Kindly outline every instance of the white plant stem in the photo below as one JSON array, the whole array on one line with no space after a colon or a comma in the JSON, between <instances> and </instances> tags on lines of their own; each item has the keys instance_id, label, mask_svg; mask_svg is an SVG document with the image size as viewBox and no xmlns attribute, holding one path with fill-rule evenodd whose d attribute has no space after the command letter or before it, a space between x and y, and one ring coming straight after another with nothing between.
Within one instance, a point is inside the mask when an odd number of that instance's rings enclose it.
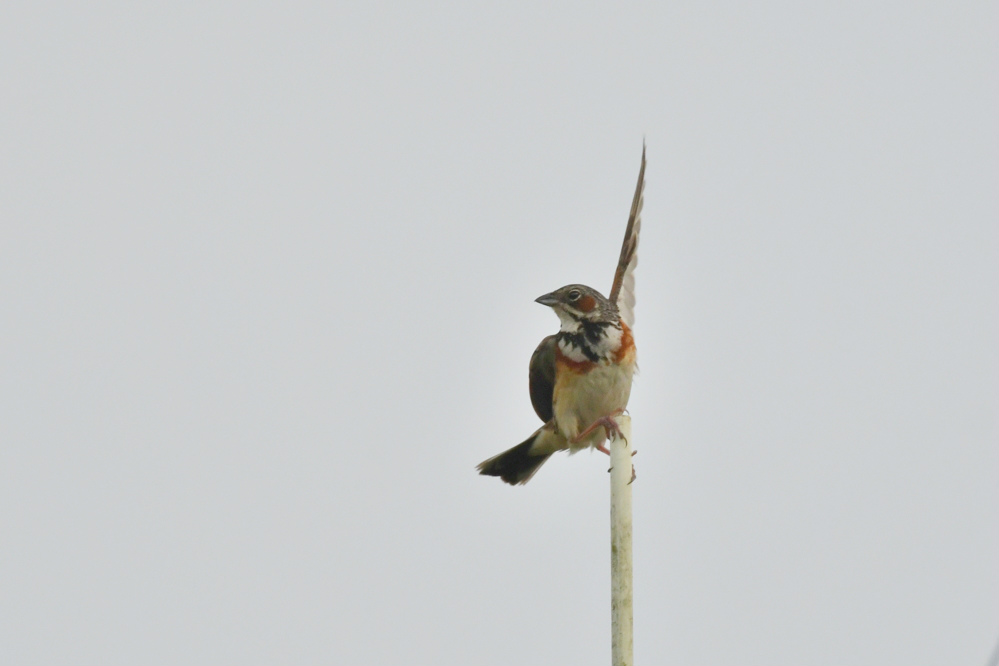
<instances>
[{"instance_id":1,"label":"white plant stem","mask_svg":"<svg viewBox=\"0 0 999 666\"><path fill-rule=\"evenodd\" d=\"M623 438L612 437L610 442L611 528L612 642L612 666L633 666L633 589L632 564L632 451L631 418L625 414L616 419Z\"/></svg>"}]
</instances>

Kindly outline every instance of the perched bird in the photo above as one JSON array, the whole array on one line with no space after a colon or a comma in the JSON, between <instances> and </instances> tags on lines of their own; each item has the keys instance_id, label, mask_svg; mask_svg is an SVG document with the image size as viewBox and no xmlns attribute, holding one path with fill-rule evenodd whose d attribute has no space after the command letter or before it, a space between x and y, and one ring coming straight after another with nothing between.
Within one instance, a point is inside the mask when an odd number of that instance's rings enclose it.
<instances>
[{"instance_id":1,"label":"perched bird","mask_svg":"<svg viewBox=\"0 0 999 666\"><path fill-rule=\"evenodd\" d=\"M478 467L480 474L499 477L509 484L525 484L554 452L562 450L574 452L590 447L609 453L603 444L611 432L619 434L614 418L624 412L628 403L636 361L635 347L631 329L634 318L634 278L644 190L645 150L643 145L641 166L621 252L609 298L584 285L571 284L539 297L536 301L553 309L561 322L560 331L543 339L531 357L529 368L530 396L535 412L545 424L522 443L481 463Z\"/></svg>"}]
</instances>

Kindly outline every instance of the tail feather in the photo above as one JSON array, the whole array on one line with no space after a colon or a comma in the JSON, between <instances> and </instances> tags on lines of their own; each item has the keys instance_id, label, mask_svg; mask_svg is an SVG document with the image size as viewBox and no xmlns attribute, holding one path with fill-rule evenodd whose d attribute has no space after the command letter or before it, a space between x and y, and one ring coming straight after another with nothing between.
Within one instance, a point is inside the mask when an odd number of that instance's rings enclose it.
<instances>
[{"instance_id":1,"label":"tail feather","mask_svg":"<svg viewBox=\"0 0 999 666\"><path fill-rule=\"evenodd\" d=\"M551 452L536 452L532 454L532 448L542 430L540 430L520 444L479 464L478 469L481 475L497 476L507 483L513 485L522 485L527 483L550 456Z\"/></svg>"}]
</instances>

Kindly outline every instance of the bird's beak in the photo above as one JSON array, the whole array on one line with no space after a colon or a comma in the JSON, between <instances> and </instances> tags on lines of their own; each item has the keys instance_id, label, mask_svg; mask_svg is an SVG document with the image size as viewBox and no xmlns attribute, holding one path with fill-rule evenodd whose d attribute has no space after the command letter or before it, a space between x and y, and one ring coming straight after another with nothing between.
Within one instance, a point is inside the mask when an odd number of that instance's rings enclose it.
<instances>
[{"instance_id":1,"label":"bird's beak","mask_svg":"<svg viewBox=\"0 0 999 666\"><path fill-rule=\"evenodd\" d=\"M550 307L554 306L561 301L553 293L549 293L544 295L537 298L536 302Z\"/></svg>"}]
</instances>

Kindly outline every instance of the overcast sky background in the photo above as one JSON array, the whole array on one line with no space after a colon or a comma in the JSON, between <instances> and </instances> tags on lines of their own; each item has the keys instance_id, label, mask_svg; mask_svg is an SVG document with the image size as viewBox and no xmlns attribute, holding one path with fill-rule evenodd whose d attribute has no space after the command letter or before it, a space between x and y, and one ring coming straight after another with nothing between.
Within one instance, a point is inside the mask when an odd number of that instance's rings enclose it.
<instances>
[{"instance_id":1,"label":"overcast sky background","mask_svg":"<svg viewBox=\"0 0 999 666\"><path fill-rule=\"evenodd\" d=\"M4 3L0 13L0 662L6 664L606 664L610 654L607 460L600 454L556 455L525 488L475 475L479 461L521 441L538 426L527 395L528 356L558 320L533 298L572 281L609 290L645 137L649 161L637 284L636 333L641 370L632 395L635 444L635 653L639 664L984 665L999 633L999 3L862 2L468 4Z\"/></svg>"}]
</instances>

